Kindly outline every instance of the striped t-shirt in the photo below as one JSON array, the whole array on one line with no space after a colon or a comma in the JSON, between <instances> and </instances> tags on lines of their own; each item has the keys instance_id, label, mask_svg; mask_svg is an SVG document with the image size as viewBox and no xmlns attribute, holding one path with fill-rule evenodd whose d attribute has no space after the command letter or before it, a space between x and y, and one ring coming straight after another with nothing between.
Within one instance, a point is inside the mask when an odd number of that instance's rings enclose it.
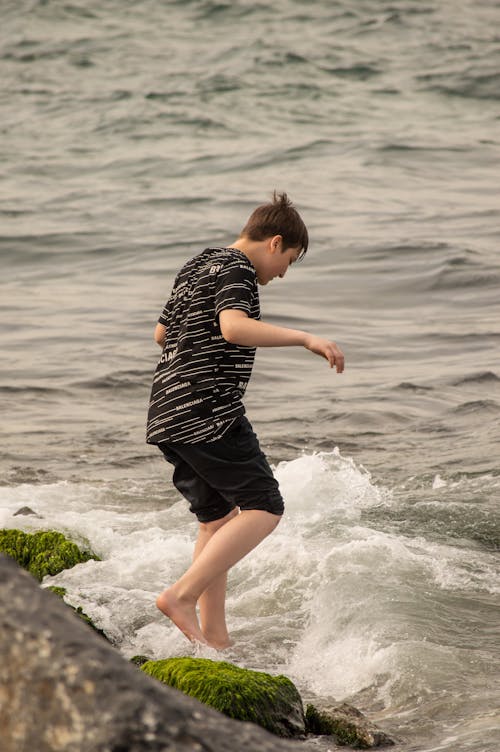
<instances>
[{"instance_id":1,"label":"striped t-shirt","mask_svg":"<svg viewBox=\"0 0 500 752\"><path fill-rule=\"evenodd\" d=\"M191 444L216 440L221 437L245 410L242 401L252 370L256 349L229 343L222 336L219 323L219 313L226 308L244 310L250 318L260 319L260 310L256 271L245 254L234 248L207 248L185 264L177 276L170 296L159 319L166 328L166 338L164 348L154 376L147 422L147 442L154 444L164 441Z\"/></svg>"}]
</instances>

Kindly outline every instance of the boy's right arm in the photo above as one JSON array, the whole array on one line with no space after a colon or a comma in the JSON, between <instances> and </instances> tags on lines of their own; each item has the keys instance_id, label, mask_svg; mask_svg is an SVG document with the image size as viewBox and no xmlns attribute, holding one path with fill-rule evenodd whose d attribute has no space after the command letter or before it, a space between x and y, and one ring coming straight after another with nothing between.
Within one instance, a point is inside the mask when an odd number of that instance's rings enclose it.
<instances>
[{"instance_id":1,"label":"boy's right arm","mask_svg":"<svg viewBox=\"0 0 500 752\"><path fill-rule=\"evenodd\" d=\"M165 326L159 323L156 326L154 334L154 338L157 344L163 349L165 343L166 335L167 330Z\"/></svg>"},{"instance_id":2,"label":"boy's right arm","mask_svg":"<svg viewBox=\"0 0 500 752\"><path fill-rule=\"evenodd\" d=\"M244 311L236 309L223 309L219 316L221 332L225 340L234 344L252 347L302 346L314 353L323 357L328 361L331 368L335 367L338 374L344 370L344 355L335 343L303 331L278 326L250 318Z\"/></svg>"}]
</instances>

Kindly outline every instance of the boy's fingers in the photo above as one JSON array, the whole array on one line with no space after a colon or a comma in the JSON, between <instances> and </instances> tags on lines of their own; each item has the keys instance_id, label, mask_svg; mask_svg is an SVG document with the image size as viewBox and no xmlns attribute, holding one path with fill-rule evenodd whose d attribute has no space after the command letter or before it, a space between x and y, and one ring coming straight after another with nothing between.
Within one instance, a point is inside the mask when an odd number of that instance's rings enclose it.
<instances>
[{"instance_id":1,"label":"boy's fingers","mask_svg":"<svg viewBox=\"0 0 500 752\"><path fill-rule=\"evenodd\" d=\"M344 369L344 355L336 346L332 347L331 358L329 358L331 368L335 365L337 373L342 373Z\"/></svg>"},{"instance_id":2,"label":"boy's fingers","mask_svg":"<svg viewBox=\"0 0 500 752\"><path fill-rule=\"evenodd\" d=\"M306 347L315 353L324 357L328 361L330 368L336 368L337 373L342 373L344 369L344 355L334 342L323 339L312 337L306 345Z\"/></svg>"}]
</instances>

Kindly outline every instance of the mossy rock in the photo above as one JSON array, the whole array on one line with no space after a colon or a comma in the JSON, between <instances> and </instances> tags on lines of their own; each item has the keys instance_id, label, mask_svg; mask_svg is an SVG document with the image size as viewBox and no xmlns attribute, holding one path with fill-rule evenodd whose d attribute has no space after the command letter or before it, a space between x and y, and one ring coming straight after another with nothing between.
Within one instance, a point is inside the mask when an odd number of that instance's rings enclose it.
<instances>
[{"instance_id":1,"label":"mossy rock","mask_svg":"<svg viewBox=\"0 0 500 752\"><path fill-rule=\"evenodd\" d=\"M195 698L234 719L255 723L281 737L302 736L305 731L304 712L301 698L294 684L286 676L272 676L266 673L241 668L226 662L220 662L199 658L182 657L146 662L140 667L145 673Z\"/></svg>"},{"instance_id":2,"label":"mossy rock","mask_svg":"<svg viewBox=\"0 0 500 752\"><path fill-rule=\"evenodd\" d=\"M319 710L311 704L307 705L305 719L307 732L316 735L332 735L340 746L344 745L360 749L367 749L375 747L394 745L394 741L374 724L356 708L345 703L326 710Z\"/></svg>"},{"instance_id":3,"label":"mossy rock","mask_svg":"<svg viewBox=\"0 0 500 752\"><path fill-rule=\"evenodd\" d=\"M92 559L99 560L97 556L90 552L80 550L76 544L70 541L61 533L53 531L42 531L30 534L16 529L0 530L0 551L14 559L20 565L40 581L47 575L55 575L65 569L71 568L77 564L86 562Z\"/></svg>"}]
</instances>

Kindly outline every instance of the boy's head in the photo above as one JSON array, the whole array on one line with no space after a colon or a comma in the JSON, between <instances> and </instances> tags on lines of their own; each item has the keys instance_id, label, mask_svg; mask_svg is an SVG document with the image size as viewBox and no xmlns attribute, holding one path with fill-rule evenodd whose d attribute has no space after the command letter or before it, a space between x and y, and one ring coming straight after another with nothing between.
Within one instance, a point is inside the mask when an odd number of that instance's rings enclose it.
<instances>
[{"instance_id":1,"label":"boy's head","mask_svg":"<svg viewBox=\"0 0 500 752\"><path fill-rule=\"evenodd\" d=\"M282 240L281 251L283 252L290 248L300 249L299 259L306 253L309 241L307 229L302 219L285 192L280 194L274 191L272 202L259 206L253 211L241 233L240 237L244 237L254 241L261 241L276 236L281 236Z\"/></svg>"}]
</instances>

